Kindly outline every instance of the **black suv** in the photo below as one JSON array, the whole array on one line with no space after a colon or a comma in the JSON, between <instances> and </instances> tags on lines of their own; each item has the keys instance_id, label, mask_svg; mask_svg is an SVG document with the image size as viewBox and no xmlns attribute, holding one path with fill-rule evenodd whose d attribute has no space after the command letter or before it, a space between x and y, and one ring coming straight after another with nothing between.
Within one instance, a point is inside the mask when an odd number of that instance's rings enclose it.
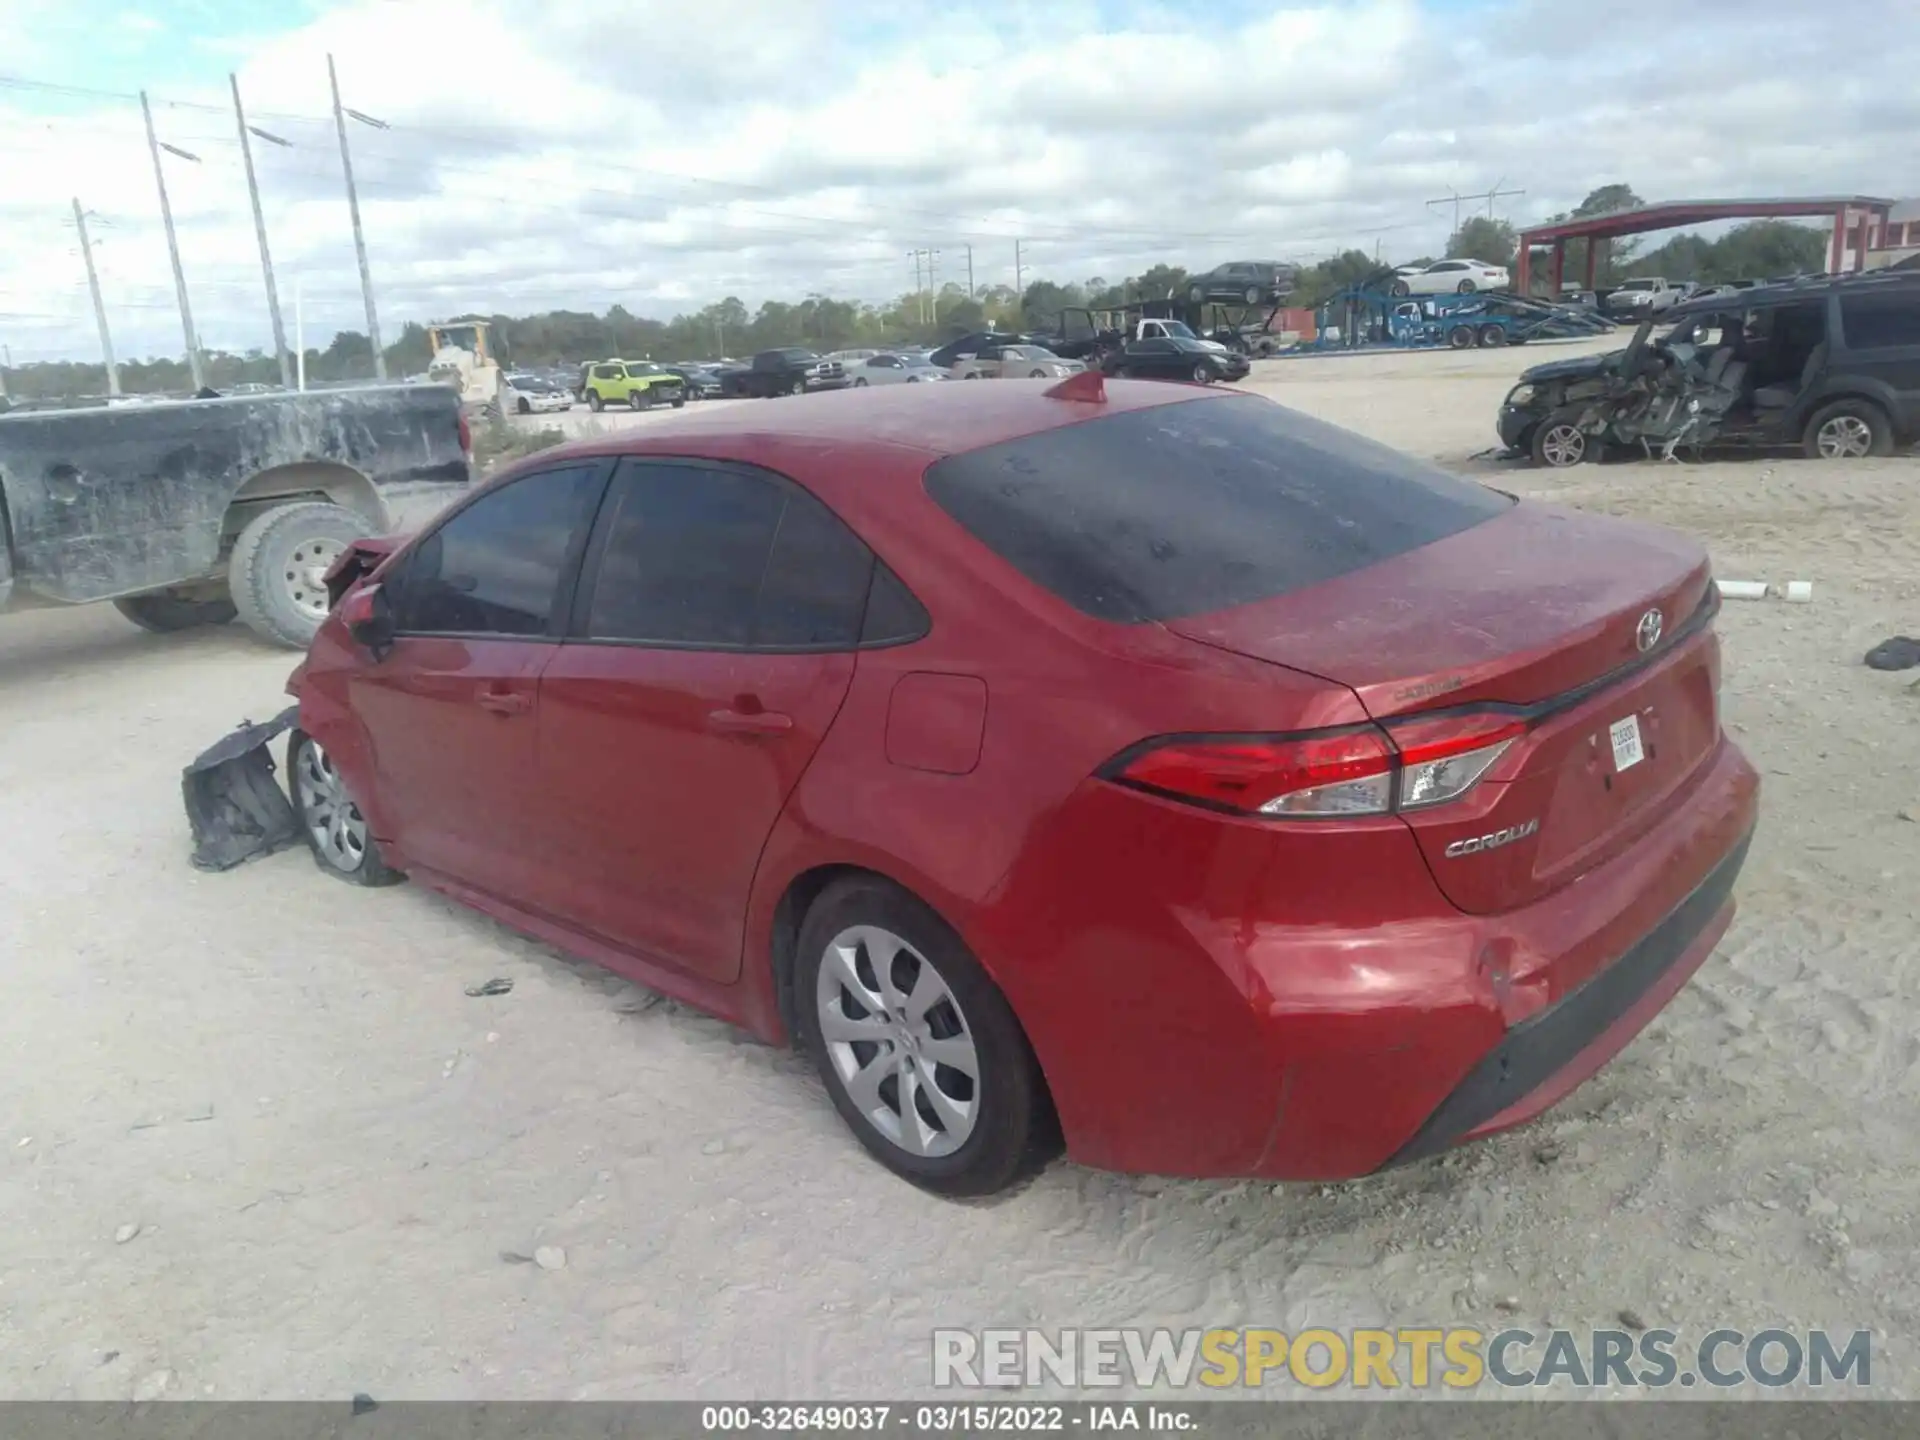
<instances>
[{"instance_id":1,"label":"black suv","mask_svg":"<svg viewBox=\"0 0 1920 1440\"><path fill-rule=\"evenodd\" d=\"M1666 456L1710 446L1800 447L1809 458L1832 459L1887 455L1920 439L1920 273L1880 271L1862 275L1815 277L1691 299L1642 322L1626 350L1550 363L1526 370L1499 410L1498 429L1504 445L1544 466L1561 467L1597 457L1607 446L1633 446ZM1651 332L1672 326L1660 339Z\"/></svg>"},{"instance_id":2,"label":"black suv","mask_svg":"<svg viewBox=\"0 0 1920 1440\"><path fill-rule=\"evenodd\" d=\"M1266 303L1276 303L1291 294L1297 282L1298 267L1290 263L1270 261L1243 261L1224 264L1212 270L1189 278L1188 298L1193 304L1217 303L1255 305Z\"/></svg>"}]
</instances>

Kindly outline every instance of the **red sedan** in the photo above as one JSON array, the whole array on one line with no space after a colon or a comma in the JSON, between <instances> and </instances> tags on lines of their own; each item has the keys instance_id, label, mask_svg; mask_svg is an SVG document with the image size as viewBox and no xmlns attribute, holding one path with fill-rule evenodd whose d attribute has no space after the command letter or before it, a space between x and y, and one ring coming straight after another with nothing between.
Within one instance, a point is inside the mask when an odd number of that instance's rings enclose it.
<instances>
[{"instance_id":1,"label":"red sedan","mask_svg":"<svg viewBox=\"0 0 1920 1440\"><path fill-rule=\"evenodd\" d=\"M1087 1165L1194 1176L1352 1178L1533 1117L1611 1059L1686 981L1724 932L1757 812L1758 778L1719 724L1718 596L1699 545L1646 525L1517 501L1255 396L1087 375L1065 381L864 390L668 421L523 460L406 542L366 542L335 567L335 607L291 685L300 716L288 759L297 810L322 867L365 885L411 876L512 926L812 1055L842 1116L869 1151L908 1180L948 1194L993 1192L1058 1146Z\"/></svg>"}]
</instances>

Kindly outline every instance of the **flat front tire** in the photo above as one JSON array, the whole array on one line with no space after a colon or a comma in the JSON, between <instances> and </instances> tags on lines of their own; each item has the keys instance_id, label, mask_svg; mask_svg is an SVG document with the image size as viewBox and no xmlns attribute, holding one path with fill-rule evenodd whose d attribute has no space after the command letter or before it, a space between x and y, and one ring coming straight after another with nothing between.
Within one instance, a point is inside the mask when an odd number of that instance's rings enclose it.
<instances>
[{"instance_id":1,"label":"flat front tire","mask_svg":"<svg viewBox=\"0 0 1920 1440\"><path fill-rule=\"evenodd\" d=\"M1001 1191L1051 1151L1054 1127L1043 1078L1023 1031L1003 995L952 929L913 897L875 876L832 884L811 906L798 936L793 994L799 1041L815 1061L834 1105L862 1145L888 1169L926 1190L949 1196L977 1196Z\"/></svg>"},{"instance_id":2,"label":"flat front tire","mask_svg":"<svg viewBox=\"0 0 1920 1440\"><path fill-rule=\"evenodd\" d=\"M1530 441L1529 449L1533 463L1544 468L1568 468L1584 462L1592 451L1594 440L1568 419L1550 417L1536 426Z\"/></svg>"},{"instance_id":3,"label":"flat front tire","mask_svg":"<svg viewBox=\"0 0 1920 1440\"><path fill-rule=\"evenodd\" d=\"M229 587L239 618L259 636L287 648L305 649L329 611L324 582L325 572L348 545L374 528L365 518L341 506L323 502L304 502L275 507L258 515L239 533L229 565Z\"/></svg>"},{"instance_id":4,"label":"flat front tire","mask_svg":"<svg viewBox=\"0 0 1920 1440\"><path fill-rule=\"evenodd\" d=\"M406 877L388 865L359 807L329 755L305 733L296 729L289 738L287 771L294 811L307 845L319 868L338 879L367 888L400 884Z\"/></svg>"}]
</instances>

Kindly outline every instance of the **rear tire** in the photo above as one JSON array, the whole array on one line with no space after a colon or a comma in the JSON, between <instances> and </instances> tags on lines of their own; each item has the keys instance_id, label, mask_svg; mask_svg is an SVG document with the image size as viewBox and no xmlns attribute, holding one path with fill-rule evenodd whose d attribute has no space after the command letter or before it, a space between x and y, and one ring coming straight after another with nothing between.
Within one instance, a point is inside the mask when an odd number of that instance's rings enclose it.
<instances>
[{"instance_id":1,"label":"rear tire","mask_svg":"<svg viewBox=\"0 0 1920 1440\"><path fill-rule=\"evenodd\" d=\"M687 396L683 392L670 400L671 408L676 409L684 408L687 402Z\"/></svg>"},{"instance_id":2,"label":"rear tire","mask_svg":"<svg viewBox=\"0 0 1920 1440\"><path fill-rule=\"evenodd\" d=\"M1463 324L1452 327L1448 334L1448 342L1450 347L1457 350L1462 350L1473 347L1476 341L1476 333L1472 326Z\"/></svg>"},{"instance_id":3,"label":"rear tire","mask_svg":"<svg viewBox=\"0 0 1920 1440\"><path fill-rule=\"evenodd\" d=\"M1884 457L1892 454L1894 446L1892 427L1884 411L1871 402L1857 399L1845 399L1823 407L1809 420L1802 446L1808 459L1827 460Z\"/></svg>"},{"instance_id":4,"label":"rear tire","mask_svg":"<svg viewBox=\"0 0 1920 1440\"><path fill-rule=\"evenodd\" d=\"M1395 280L1390 288L1390 293L1396 297L1405 297L1411 294L1410 284L1406 279Z\"/></svg>"},{"instance_id":5,"label":"rear tire","mask_svg":"<svg viewBox=\"0 0 1920 1440\"><path fill-rule=\"evenodd\" d=\"M319 869L344 882L370 888L395 885L405 880L405 875L388 865L358 806L325 750L298 728L290 733L287 755L288 783L294 811L302 835Z\"/></svg>"},{"instance_id":6,"label":"rear tire","mask_svg":"<svg viewBox=\"0 0 1920 1440\"><path fill-rule=\"evenodd\" d=\"M1502 326L1495 324L1488 324L1481 327L1479 333L1480 345L1489 348L1503 348L1508 342L1507 332Z\"/></svg>"},{"instance_id":7,"label":"rear tire","mask_svg":"<svg viewBox=\"0 0 1920 1440\"><path fill-rule=\"evenodd\" d=\"M158 634L174 633L190 629L227 624L236 617L237 609L229 596L191 599L176 591L164 591L155 593L121 598L112 603L127 620L144 630Z\"/></svg>"},{"instance_id":8,"label":"rear tire","mask_svg":"<svg viewBox=\"0 0 1920 1440\"><path fill-rule=\"evenodd\" d=\"M857 377L853 383L853 388L869 388L869 382L863 377Z\"/></svg>"},{"instance_id":9,"label":"rear tire","mask_svg":"<svg viewBox=\"0 0 1920 1440\"><path fill-rule=\"evenodd\" d=\"M1243 297L1247 305L1251 306L1259 304L1262 298L1262 291L1257 287L1248 287L1245 291Z\"/></svg>"},{"instance_id":10,"label":"rear tire","mask_svg":"<svg viewBox=\"0 0 1920 1440\"><path fill-rule=\"evenodd\" d=\"M956 933L922 903L878 877L862 877L833 884L812 904L798 934L793 990L797 1037L818 1068L834 1105L866 1150L896 1174L933 1193L953 1197L986 1195L1004 1189L1056 1148L1056 1128L1040 1068L1008 1002Z\"/></svg>"},{"instance_id":11,"label":"rear tire","mask_svg":"<svg viewBox=\"0 0 1920 1440\"><path fill-rule=\"evenodd\" d=\"M305 649L326 617L328 603L321 576L345 547L376 528L358 513L327 502L301 502L273 508L255 517L239 534L230 560L229 587L239 618L260 637L287 648Z\"/></svg>"}]
</instances>

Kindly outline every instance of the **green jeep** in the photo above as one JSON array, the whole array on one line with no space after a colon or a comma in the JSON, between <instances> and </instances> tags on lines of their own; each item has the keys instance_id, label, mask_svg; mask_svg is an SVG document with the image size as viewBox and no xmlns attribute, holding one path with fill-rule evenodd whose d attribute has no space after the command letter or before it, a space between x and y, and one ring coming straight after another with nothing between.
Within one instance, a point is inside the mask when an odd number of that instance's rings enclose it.
<instances>
[{"instance_id":1,"label":"green jeep","mask_svg":"<svg viewBox=\"0 0 1920 1440\"><path fill-rule=\"evenodd\" d=\"M635 411L664 402L680 409L686 402L685 381L651 361L624 361L617 358L583 365L579 389L580 398L596 413L609 405L624 404Z\"/></svg>"}]
</instances>

